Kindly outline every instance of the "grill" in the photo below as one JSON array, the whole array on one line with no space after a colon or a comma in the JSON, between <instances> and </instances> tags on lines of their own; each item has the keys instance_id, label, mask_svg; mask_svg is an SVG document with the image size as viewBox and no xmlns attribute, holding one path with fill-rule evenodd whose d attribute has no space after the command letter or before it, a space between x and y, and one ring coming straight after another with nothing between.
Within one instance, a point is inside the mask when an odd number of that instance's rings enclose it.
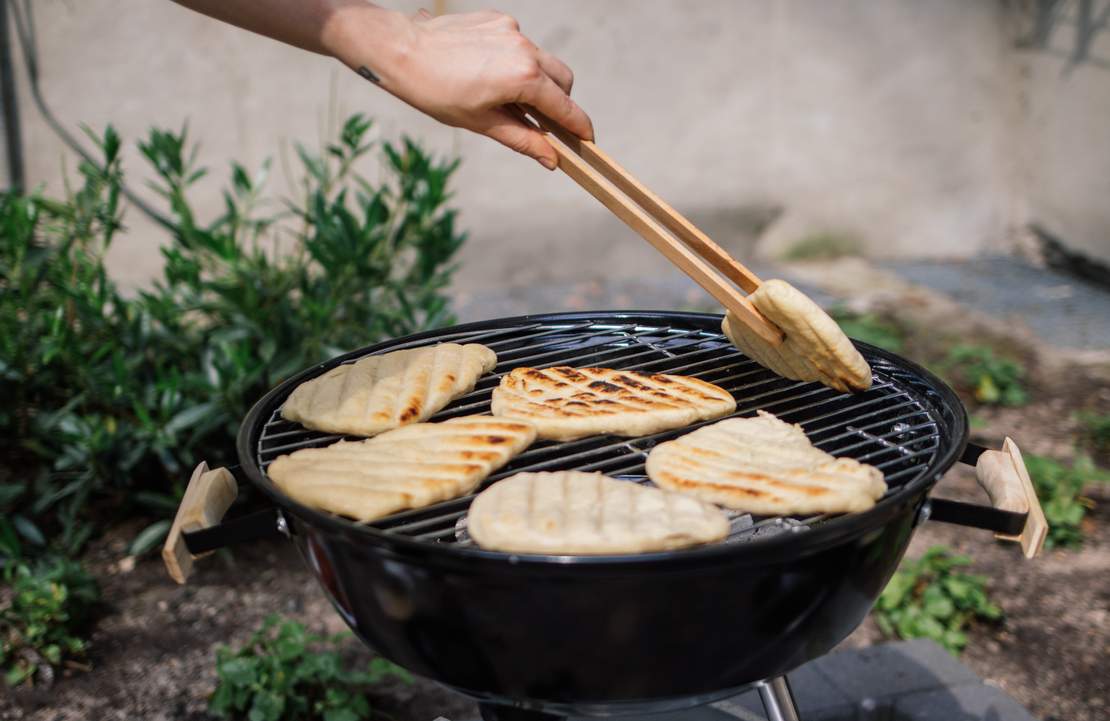
<instances>
[{"instance_id":1,"label":"grill","mask_svg":"<svg viewBox=\"0 0 1110 721\"><path fill-rule=\"evenodd\" d=\"M874 384L866 393L844 395L821 385L785 380L739 353L719 331L721 316L688 313L596 312L492 320L387 341L310 368L267 393L243 421L238 440L239 470L274 503L271 509L217 524L236 494L231 473L201 465L193 475L163 552L172 576L183 582L196 554L232 543L281 533L295 543L332 604L360 639L392 661L480 701L485 721L538 721L564 715L606 715L676 710L730 696L754 685L772 718L796 718L785 674L831 649L858 626L893 573L919 523L929 518L1026 535L1033 515L928 497L933 485L958 458L976 465L985 449L968 445L966 413L951 390L925 370L895 355L857 343L873 370ZM483 551L470 543L464 520L473 495L363 524L305 507L285 497L265 474L273 459L301 448L328 445L343 437L313 432L280 418L281 403L298 384L365 355L446 341L483 343L497 351L498 367L431 420L489 412L491 391L513 367L593 366L693 376L723 387L737 399L737 417L765 410L803 427L811 441L825 451L871 464L883 470L889 489L874 507L859 514L764 518L732 512L730 537L722 543L682 550L609 556L561 556ZM596 437L567 442L537 442L483 485L520 471L583 470L644 484L644 462L653 446L692 430L688 427L641 438ZM1012 490L1021 474L997 471L993 481Z\"/></svg>"},{"instance_id":2,"label":"grill","mask_svg":"<svg viewBox=\"0 0 1110 721\"><path fill-rule=\"evenodd\" d=\"M737 400L736 416L753 416L758 409L771 412L786 421L801 424L816 446L836 456L849 456L882 469L889 486L888 496L921 477L935 465L947 422L928 401L914 377L873 349L863 348L874 371L874 386L863 394L847 396L819 384L789 381L767 370L737 351L719 331L705 328L703 323L666 321L645 317L615 323L611 312L567 320L520 320L494 327L446 333L374 347L375 354L438 342L481 343L495 350L499 362L493 373L482 378L474 389L432 417L432 422L462 415L489 413L490 395L503 375L515 367L594 366L693 376L727 389ZM647 482L643 467L650 448L710 422L635 439L587 438L572 442L539 442L485 482L482 487L520 471L593 470L634 482ZM430 543L469 546L462 522L473 495L402 513L369 525L377 530ZM255 453L256 464L263 470L277 457L301 448L327 446L345 436L312 432L280 418L280 407L273 409L259 435ZM830 519L823 515L800 518L759 517L731 512L732 530L728 541L756 541L783 531L801 531ZM364 355L353 355L342 362L353 363Z\"/></svg>"}]
</instances>

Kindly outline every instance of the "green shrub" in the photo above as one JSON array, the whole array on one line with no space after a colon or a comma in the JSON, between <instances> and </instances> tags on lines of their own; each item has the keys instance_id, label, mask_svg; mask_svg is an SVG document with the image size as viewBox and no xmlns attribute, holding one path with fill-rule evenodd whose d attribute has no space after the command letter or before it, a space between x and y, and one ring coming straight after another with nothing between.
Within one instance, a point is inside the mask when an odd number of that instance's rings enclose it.
<instances>
[{"instance_id":1,"label":"green shrub","mask_svg":"<svg viewBox=\"0 0 1110 721\"><path fill-rule=\"evenodd\" d=\"M997 621L1002 617L1002 610L988 599L985 577L956 570L971 563L968 557L954 554L944 546L933 546L920 559L905 561L882 593L876 606L876 620L883 633L889 637L910 638L930 638L957 655L967 643L966 629L974 620Z\"/></svg>"},{"instance_id":2,"label":"green shrub","mask_svg":"<svg viewBox=\"0 0 1110 721\"><path fill-rule=\"evenodd\" d=\"M32 682L38 673L51 673L65 664L73 664L85 656L86 646L83 634L93 608L99 597L99 591L95 581L77 562L56 558L49 561L43 560L36 564L12 563L3 571L7 590L0 609L0 666L9 685L16 685L26 681Z\"/></svg>"},{"instance_id":3,"label":"green shrub","mask_svg":"<svg viewBox=\"0 0 1110 721\"><path fill-rule=\"evenodd\" d=\"M302 719L323 719L327 721L354 721L371 717L371 707L366 695L367 689L391 676L410 683L412 677L403 669L382 658L374 658L364 671L344 671L346 665L338 650L338 642L350 634L326 637L309 634L302 624L271 615L243 647L234 651L227 647L220 647L217 652L218 686L210 701L210 711L220 717L244 717L253 721L298 721Z\"/></svg>"},{"instance_id":4,"label":"green shrub","mask_svg":"<svg viewBox=\"0 0 1110 721\"><path fill-rule=\"evenodd\" d=\"M189 188L204 175L185 134L153 129L139 148L158 176L153 186L168 205L163 274L152 287L131 297L120 292L105 271L104 254L122 227L120 139L110 126L98 139L102 162L79 165L80 183L59 201L38 194L0 196L0 333L0 458L0 517L34 549L50 543L67 554L82 546L98 519L139 510L164 517L170 515L192 465L204 457L212 464L232 461L235 427L261 393L295 372L324 358L380 339L451 322L444 291L453 269L448 264L463 241L448 201L448 182L457 163L433 160L411 141L380 145L381 182L369 182L353 170L375 146L367 140L370 122L356 115L345 123L340 138L319 155L297 146L305 173L298 198L279 205L264 195L268 163L253 173L233 162L220 216L203 223L190 206ZM169 525L165 519L142 533L132 552L155 547Z\"/></svg>"},{"instance_id":5,"label":"green shrub","mask_svg":"<svg viewBox=\"0 0 1110 721\"><path fill-rule=\"evenodd\" d=\"M1024 460L1045 514L1049 529L1045 544L1046 548L1059 547L1077 547L1082 543L1083 537L1082 523L1087 511L1094 507L1094 502L1082 495L1084 487L1089 482L1109 480L1110 474L1097 468L1087 456L1078 456L1070 467L1050 458L1033 454L1024 454Z\"/></svg>"},{"instance_id":6,"label":"green shrub","mask_svg":"<svg viewBox=\"0 0 1110 721\"><path fill-rule=\"evenodd\" d=\"M1024 405L1029 399L1024 384L1025 368L1016 360L1000 357L990 347L975 345L958 345L950 349L941 367L951 375L956 383L972 393L977 402L987 405L1016 406Z\"/></svg>"},{"instance_id":7,"label":"green shrub","mask_svg":"<svg viewBox=\"0 0 1110 721\"><path fill-rule=\"evenodd\" d=\"M871 313L858 313L842 308L834 308L830 314L848 336L893 352L900 352L903 348L906 335L905 330L899 325L892 321Z\"/></svg>"}]
</instances>

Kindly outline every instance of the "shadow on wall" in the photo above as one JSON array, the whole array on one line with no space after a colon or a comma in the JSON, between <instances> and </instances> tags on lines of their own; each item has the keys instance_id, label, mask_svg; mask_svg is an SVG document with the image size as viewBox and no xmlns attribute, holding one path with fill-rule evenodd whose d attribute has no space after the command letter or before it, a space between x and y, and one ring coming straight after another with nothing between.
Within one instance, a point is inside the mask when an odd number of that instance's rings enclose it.
<instances>
[{"instance_id":1,"label":"shadow on wall","mask_svg":"<svg viewBox=\"0 0 1110 721\"><path fill-rule=\"evenodd\" d=\"M1069 60L1064 73L1072 71L1077 66L1083 64L1110 70L1110 52L1103 54L1095 51L1096 35L1110 30L1110 0L1035 0L1031 29L1017 41L1017 48L1039 51ZM1070 39L1067 33L1072 30Z\"/></svg>"}]
</instances>

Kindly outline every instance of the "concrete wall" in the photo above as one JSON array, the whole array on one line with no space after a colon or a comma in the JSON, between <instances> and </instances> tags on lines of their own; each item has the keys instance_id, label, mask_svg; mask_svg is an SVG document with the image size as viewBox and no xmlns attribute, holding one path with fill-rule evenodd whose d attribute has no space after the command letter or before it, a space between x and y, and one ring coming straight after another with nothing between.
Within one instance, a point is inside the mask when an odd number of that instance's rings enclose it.
<instances>
[{"instance_id":1,"label":"concrete wall","mask_svg":"<svg viewBox=\"0 0 1110 721\"><path fill-rule=\"evenodd\" d=\"M594 119L600 145L741 257L782 251L806 236L830 232L854 238L872 255L964 256L1003 249L1030 218L1043 218L1066 239L1110 259L1110 69L1088 63L1061 73L1062 60L1040 49L1017 51L1013 42L1031 16L1031 4L958 0L869 2L864 0L563 1L526 0L498 6L518 17L525 32L576 69L575 97ZM163 0L36 0L44 95L59 117L69 125L114 123L131 142L153 125L176 127L188 119L191 134L202 141L201 160L215 171L196 194L201 211L219 212L219 184L228 158L254 166L268 156L289 157L291 140L315 142L344 114L358 110L376 117L384 137L409 132L440 152L462 154L455 199L472 237L464 253L460 284L555 282L608 275L639 276L668 272L666 264L570 181L479 137L437 125L330 61L216 23ZM24 88L22 107L30 180L58 188L61 168L74 162L37 115ZM157 233L135 212L128 214L131 230L113 250L113 268L124 284L141 284L158 268ZM127 163L133 185L140 188L144 169L132 144ZM278 161L272 188L285 193L292 185ZM487 4L447 0L447 12L476 9ZM418 3L390 3L412 12Z\"/></svg>"},{"instance_id":2,"label":"concrete wall","mask_svg":"<svg viewBox=\"0 0 1110 721\"><path fill-rule=\"evenodd\" d=\"M1018 54L1023 83L1023 144L1018 151L1024 157L1025 215L1076 250L1110 263L1110 0L1097 0L1088 7L1078 2L1062 3L1054 15L1028 28L1029 35L1040 36L1031 48Z\"/></svg>"}]
</instances>

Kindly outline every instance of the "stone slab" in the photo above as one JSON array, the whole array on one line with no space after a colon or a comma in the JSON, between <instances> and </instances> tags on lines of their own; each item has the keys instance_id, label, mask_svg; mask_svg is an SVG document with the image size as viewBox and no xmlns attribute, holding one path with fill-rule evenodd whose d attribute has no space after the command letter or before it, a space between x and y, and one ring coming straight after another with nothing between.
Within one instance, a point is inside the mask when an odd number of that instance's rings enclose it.
<instances>
[{"instance_id":1,"label":"stone slab","mask_svg":"<svg viewBox=\"0 0 1110 721\"><path fill-rule=\"evenodd\" d=\"M802 721L968 721L973 718L991 721L1032 721L1033 717L1015 701L1000 690L986 685L971 671L942 648L931 641L919 639L833 653L815 660L788 675ZM750 691L712 705L716 710L726 712L737 721L761 720L766 718L758 693Z\"/></svg>"},{"instance_id":2,"label":"stone slab","mask_svg":"<svg viewBox=\"0 0 1110 721\"><path fill-rule=\"evenodd\" d=\"M895 273L906 280L942 293L971 308L1000 318L1025 324L1044 342L1063 348L1098 350L1110 348L1110 290L1050 269L1036 268L1016 258L1004 257L983 257L961 262L906 260L881 262L879 266Z\"/></svg>"},{"instance_id":3,"label":"stone slab","mask_svg":"<svg viewBox=\"0 0 1110 721\"><path fill-rule=\"evenodd\" d=\"M999 689L981 684L944 688L901 696L894 701L892 721L1036 721L1035 717L1014 700Z\"/></svg>"}]
</instances>

